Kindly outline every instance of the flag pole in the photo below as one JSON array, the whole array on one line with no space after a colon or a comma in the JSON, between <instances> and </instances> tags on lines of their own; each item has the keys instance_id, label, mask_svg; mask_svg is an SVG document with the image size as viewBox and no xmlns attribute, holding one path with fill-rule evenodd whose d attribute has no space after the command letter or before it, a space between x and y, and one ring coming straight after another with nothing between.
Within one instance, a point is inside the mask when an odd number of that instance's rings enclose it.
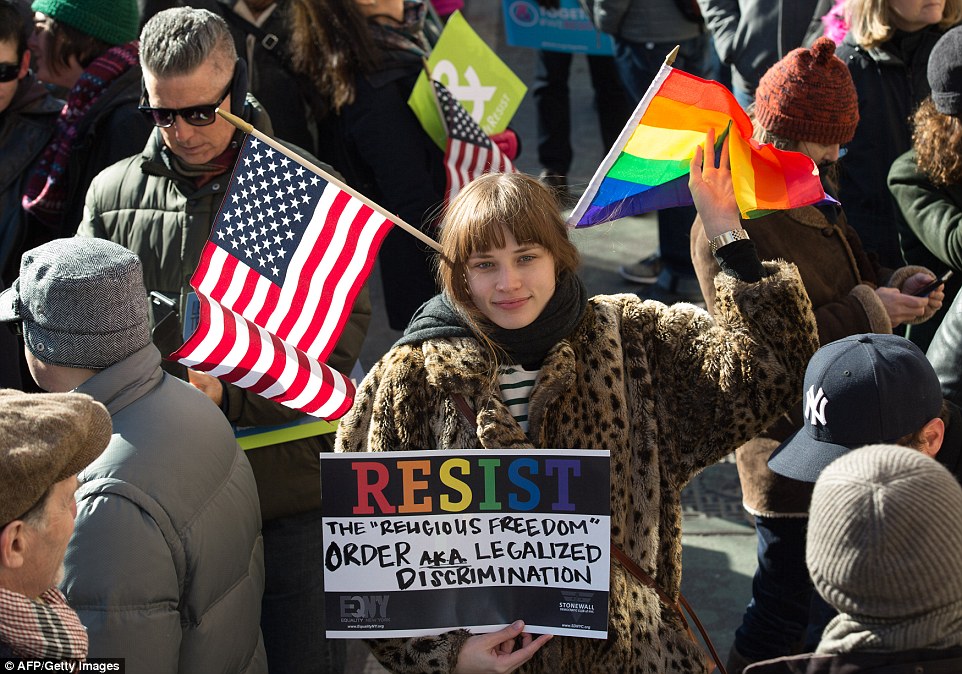
<instances>
[{"instance_id":1,"label":"flag pole","mask_svg":"<svg viewBox=\"0 0 962 674\"><path fill-rule=\"evenodd\" d=\"M300 163L313 171L324 179L389 219L399 227L435 250L441 254L441 247L439 243L419 230L398 217L386 211L385 209L306 159L269 136L261 132L242 119L224 110L217 108L216 112L224 119L243 132L254 136L288 157Z\"/></svg>"},{"instance_id":2,"label":"flag pole","mask_svg":"<svg viewBox=\"0 0 962 674\"><path fill-rule=\"evenodd\" d=\"M623 148L633 133L661 85L668 76L672 69L672 65L680 49L680 45L676 45L666 57L665 62L660 68L646 92L636 106L631 116L615 142L590 180L587 188L571 212L566 222L569 227L577 227L590 206L593 199L610 168L619 157Z\"/></svg>"},{"instance_id":3,"label":"flag pole","mask_svg":"<svg viewBox=\"0 0 962 674\"><path fill-rule=\"evenodd\" d=\"M433 84L431 68L427 58L422 57L422 64L428 79L429 86L435 106L437 112L446 136L450 135L447 123L437 96L437 92Z\"/></svg>"}]
</instances>

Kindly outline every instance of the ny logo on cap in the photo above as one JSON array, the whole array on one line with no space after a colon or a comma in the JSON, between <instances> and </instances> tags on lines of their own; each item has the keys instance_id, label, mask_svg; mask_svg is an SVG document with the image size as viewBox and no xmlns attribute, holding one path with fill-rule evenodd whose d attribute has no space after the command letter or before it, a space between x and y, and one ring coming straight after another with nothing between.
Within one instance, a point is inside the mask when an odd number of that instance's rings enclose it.
<instances>
[{"instance_id":1,"label":"ny logo on cap","mask_svg":"<svg viewBox=\"0 0 962 674\"><path fill-rule=\"evenodd\" d=\"M825 416L825 408L828 400L821 388L815 393L815 388L813 384L808 390L806 394L806 401L804 413L804 417L810 420L812 425L819 423L823 425L827 424Z\"/></svg>"}]
</instances>

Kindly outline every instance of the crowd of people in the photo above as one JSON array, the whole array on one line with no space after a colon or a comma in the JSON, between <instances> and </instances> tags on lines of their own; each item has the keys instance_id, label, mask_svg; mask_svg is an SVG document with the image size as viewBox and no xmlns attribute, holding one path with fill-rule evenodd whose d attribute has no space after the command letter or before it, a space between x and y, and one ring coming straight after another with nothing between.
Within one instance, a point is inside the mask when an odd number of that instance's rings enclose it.
<instances>
[{"instance_id":1,"label":"crowd of people","mask_svg":"<svg viewBox=\"0 0 962 674\"><path fill-rule=\"evenodd\" d=\"M753 120L756 141L809 156L830 200L745 221L735 202L727 146L709 130L690 162L692 206L658 212L659 250L620 271L640 292L588 297L562 212L570 197L569 53L537 51L538 175L484 174L445 205L445 157L406 102L447 17L464 3L413 0L0 0L0 656L71 661L124 657L127 672L345 673L345 640L325 639L319 454L434 449L608 449L611 453L611 574L607 640L531 634L519 620L488 635L455 630L432 636L367 642L376 658L392 672L707 672L712 666L673 607L681 586L681 488L703 469L735 451L745 508L755 524L758 560L751 597L727 660L727 672L962 672L962 405L962 248L958 242L962 197L962 0L597 0L587 3L588 17L613 38L614 54L589 59L603 145L610 145L671 46L682 46L676 67L709 78L728 71L732 93ZM227 190L244 136L214 109L229 110L439 241L438 254L397 228L378 253L389 324L372 326L369 290L361 290L328 365L351 374L369 328L405 331L359 383L354 405L336 426L312 425L294 441L272 429L301 421L304 414L164 358L182 343L193 291L189 284ZM238 426L257 437L245 452L234 437ZM824 34L828 13L845 26Z\"/></svg>"}]
</instances>

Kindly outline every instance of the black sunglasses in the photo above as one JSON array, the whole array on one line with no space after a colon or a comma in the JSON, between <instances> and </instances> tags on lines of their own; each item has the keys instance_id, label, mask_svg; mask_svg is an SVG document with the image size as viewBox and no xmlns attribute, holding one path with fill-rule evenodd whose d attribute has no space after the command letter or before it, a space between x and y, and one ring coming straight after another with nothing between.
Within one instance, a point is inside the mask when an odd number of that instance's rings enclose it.
<instances>
[{"instance_id":1,"label":"black sunglasses","mask_svg":"<svg viewBox=\"0 0 962 674\"><path fill-rule=\"evenodd\" d=\"M0 66L0 82L9 82L17 79L20 69L20 65L17 63L9 64L11 63L2 63Z\"/></svg>"},{"instance_id":2,"label":"black sunglasses","mask_svg":"<svg viewBox=\"0 0 962 674\"><path fill-rule=\"evenodd\" d=\"M229 93L231 88L230 83L215 104L194 106L178 109L149 107L146 92L142 103L138 109L145 114L150 116L155 126L163 128L167 128L173 125L176 116L180 116L185 122L193 126L206 126L212 124L216 118L216 108L222 103Z\"/></svg>"}]
</instances>

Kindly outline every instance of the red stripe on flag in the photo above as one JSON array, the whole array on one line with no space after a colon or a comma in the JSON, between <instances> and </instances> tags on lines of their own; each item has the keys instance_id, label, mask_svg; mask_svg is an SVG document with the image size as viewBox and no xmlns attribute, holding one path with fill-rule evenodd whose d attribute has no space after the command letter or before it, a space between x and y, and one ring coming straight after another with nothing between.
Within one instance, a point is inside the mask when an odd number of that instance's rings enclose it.
<instances>
[{"instance_id":1,"label":"red stripe on flag","mask_svg":"<svg viewBox=\"0 0 962 674\"><path fill-rule=\"evenodd\" d=\"M299 349L295 349L295 354L297 366L295 378L282 392L271 398L278 402L283 402L293 400L302 394L311 380L311 368L306 356ZM332 392L332 386L328 385L327 379L325 378L318 394L318 396L329 398ZM326 368L321 368L321 371L327 374Z\"/></svg>"},{"instance_id":2,"label":"red stripe on flag","mask_svg":"<svg viewBox=\"0 0 962 674\"><path fill-rule=\"evenodd\" d=\"M277 309L282 290L275 284L271 283L260 309L254 318L253 322L260 326L264 326Z\"/></svg>"},{"instance_id":3,"label":"red stripe on flag","mask_svg":"<svg viewBox=\"0 0 962 674\"><path fill-rule=\"evenodd\" d=\"M211 311L211 306L209 300L200 293L198 296L200 306L199 321L196 329L183 345L167 357L171 360L176 360L182 358L191 358L192 352L198 348L206 338L210 331L211 325L210 317Z\"/></svg>"},{"instance_id":4,"label":"red stripe on flag","mask_svg":"<svg viewBox=\"0 0 962 674\"><path fill-rule=\"evenodd\" d=\"M312 247L296 280L296 291L293 296L303 302L303 298L307 296L315 273L333 236L333 232L337 229L342 213L348 204L352 201L352 197L343 191L338 191L325 217L324 224L316 242ZM282 339L288 339L291 332L302 315L305 307L293 305L277 329L275 334ZM293 344L299 347L303 342L298 341ZM292 282L288 280L286 284Z\"/></svg>"},{"instance_id":5,"label":"red stripe on flag","mask_svg":"<svg viewBox=\"0 0 962 674\"><path fill-rule=\"evenodd\" d=\"M218 302L222 300L234 279L238 262L234 256L228 255L218 270L212 270L219 274L214 286L208 294L210 298Z\"/></svg>"},{"instance_id":6,"label":"red stripe on flag","mask_svg":"<svg viewBox=\"0 0 962 674\"><path fill-rule=\"evenodd\" d=\"M267 333L269 339L271 343L270 351L273 351L274 356L270 364L266 369L263 375L248 388L256 393L260 394L269 388L278 381L285 368L287 360L283 341L271 333Z\"/></svg>"},{"instance_id":7,"label":"red stripe on flag","mask_svg":"<svg viewBox=\"0 0 962 674\"><path fill-rule=\"evenodd\" d=\"M220 377L235 384L253 371L252 369L259 358L262 351L263 343L260 333L254 324L240 317L239 318L246 329L248 337L248 346L246 351L236 366L227 374Z\"/></svg>"},{"instance_id":8,"label":"red stripe on flag","mask_svg":"<svg viewBox=\"0 0 962 674\"><path fill-rule=\"evenodd\" d=\"M723 113L731 117L736 127L743 137L750 138L753 132L751 121L732 94L720 83L703 79L673 68L660 88L657 95L694 107Z\"/></svg>"},{"instance_id":9,"label":"red stripe on flag","mask_svg":"<svg viewBox=\"0 0 962 674\"><path fill-rule=\"evenodd\" d=\"M214 252L218 249L216 245L208 241L203 248L200 260L197 267L191 277L190 282L191 286L196 287L200 286L203 280L209 272L211 262L211 258Z\"/></svg>"},{"instance_id":10,"label":"red stripe on flag","mask_svg":"<svg viewBox=\"0 0 962 674\"><path fill-rule=\"evenodd\" d=\"M225 315L223 323L224 327L217 344L210 354L205 360L211 363L222 363L235 345L237 328L236 323L232 315Z\"/></svg>"},{"instance_id":11,"label":"red stripe on flag","mask_svg":"<svg viewBox=\"0 0 962 674\"><path fill-rule=\"evenodd\" d=\"M375 262L377 253L384 239L393 225L389 220L382 218L382 223L374 236L369 252L358 276L354 279L350 289L347 294L345 303L333 334L340 335L344 327L349 320L352 308L358 295L363 287L365 279L368 277ZM318 360L325 363L337 344L337 340L329 340L325 348L321 350Z\"/></svg>"},{"instance_id":12,"label":"red stripe on flag","mask_svg":"<svg viewBox=\"0 0 962 674\"><path fill-rule=\"evenodd\" d=\"M358 240L366 224L371 218L374 210L363 204L351 221L344 243L332 267L324 279L320 297L322 306L332 306L332 301L336 287L345 274L357 251ZM300 342L306 349L314 343L324 323L326 315L316 313L312 316L312 320ZM343 222L337 225L343 227Z\"/></svg>"}]
</instances>

